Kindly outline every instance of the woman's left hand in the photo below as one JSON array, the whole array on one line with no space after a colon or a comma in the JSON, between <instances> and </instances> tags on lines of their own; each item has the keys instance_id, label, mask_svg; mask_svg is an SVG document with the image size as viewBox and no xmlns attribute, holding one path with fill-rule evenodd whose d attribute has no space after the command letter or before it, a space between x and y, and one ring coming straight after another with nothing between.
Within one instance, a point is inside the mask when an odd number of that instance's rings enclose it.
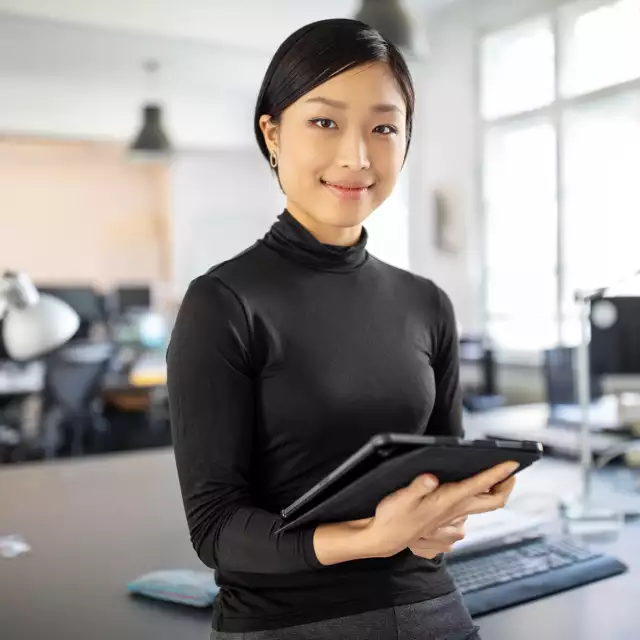
<instances>
[{"instance_id":1,"label":"woman's left hand","mask_svg":"<svg viewBox=\"0 0 640 640\"><path fill-rule=\"evenodd\" d=\"M464 525L468 516L463 516L453 521L448 525L438 528L436 532L427 537L418 538L413 544L408 547L413 554L428 559L432 559L441 553L450 552L456 542L461 541L464 537Z\"/></svg>"},{"instance_id":2,"label":"woman's left hand","mask_svg":"<svg viewBox=\"0 0 640 640\"><path fill-rule=\"evenodd\" d=\"M485 508L475 505L470 509L464 508L463 514L448 524L437 529L435 534L425 537L418 538L415 542L408 547L415 555L429 559L432 559L440 553L446 553L451 551L455 543L461 541L464 537L464 525L469 514L491 511L496 508L494 503L496 496L501 497L502 507L506 503L515 485L516 477L512 476L496 485L489 491L472 498L476 504L479 499L492 503Z\"/></svg>"}]
</instances>

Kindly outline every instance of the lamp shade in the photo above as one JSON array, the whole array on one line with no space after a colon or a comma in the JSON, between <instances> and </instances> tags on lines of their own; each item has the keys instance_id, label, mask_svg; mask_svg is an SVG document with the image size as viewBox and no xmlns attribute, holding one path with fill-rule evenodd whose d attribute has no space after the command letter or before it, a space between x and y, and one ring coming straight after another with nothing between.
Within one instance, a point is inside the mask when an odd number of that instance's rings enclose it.
<instances>
[{"instance_id":1,"label":"lamp shade","mask_svg":"<svg viewBox=\"0 0 640 640\"><path fill-rule=\"evenodd\" d=\"M400 0L362 0L362 5L355 18L367 24L378 31L388 40L399 48L409 53L414 50L414 37L412 29L411 19L403 7Z\"/></svg>"},{"instance_id":2,"label":"lamp shade","mask_svg":"<svg viewBox=\"0 0 640 640\"><path fill-rule=\"evenodd\" d=\"M148 104L143 107L143 116L141 129L130 148L133 153L147 156L165 156L170 154L172 150L171 145L164 131L162 123L162 110L160 106L156 104Z\"/></svg>"},{"instance_id":3,"label":"lamp shade","mask_svg":"<svg viewBox=\"0 0 640 640\"><path fill-rule=\"evenodd\" d=\"M46 294L40 294L38 301L33 305L21 307L9 306L3 325L3 340L8 355L14 360L28 360L41 357L63 345L70 340L79 328L80 320L78 315L68 304L53 296Z\"/></svg>"}]
</instances>

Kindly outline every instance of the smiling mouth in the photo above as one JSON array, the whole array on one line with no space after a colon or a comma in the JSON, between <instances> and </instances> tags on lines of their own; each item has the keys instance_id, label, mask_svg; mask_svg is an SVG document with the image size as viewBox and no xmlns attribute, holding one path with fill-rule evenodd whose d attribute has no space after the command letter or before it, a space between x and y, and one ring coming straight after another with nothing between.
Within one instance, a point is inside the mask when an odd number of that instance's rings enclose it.
<instances>
[{"instance_id":1,"label":"smiling mouth","mask_svg":"<svg viewBox=\"0 0 640 640\"><path fill-rule=\"evenodd\" d=\"M322 184L328 187L330 187L346 194L354 194L363 193L367 191L373 187L374 183L369 184L347 183L334 183L321 179Z\"/></svg>"}]
</instances>

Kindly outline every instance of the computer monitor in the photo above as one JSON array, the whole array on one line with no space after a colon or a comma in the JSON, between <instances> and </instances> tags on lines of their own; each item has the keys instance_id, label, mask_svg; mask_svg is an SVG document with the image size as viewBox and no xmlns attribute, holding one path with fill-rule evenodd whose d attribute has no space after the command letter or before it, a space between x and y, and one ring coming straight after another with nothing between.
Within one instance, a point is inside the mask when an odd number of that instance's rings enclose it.
<instances>
[{"instance_id":1,"label":"computer monitor","mask_svg":"<svg viewBox=\"0 0 640 640\"><path fill-rule=\"evenodd\" d=\"M113 310L117 316L123 316L130 312L143 311L149 310L152 304L151 288L147 285L140 285L138 286L128 286L118 287L113 293Z\"/></svg>"},{"instance_id":2,"label":"computer monitor","mask_svg":"<svg viewBox=\"0 0 640 640\"><path fill-rule=\"evenodd\" d=\"M599 376L606 375L635 374L640 376L640 295L631 297L615 297L605 298L592 303L590 316L591 328L590 359L592 373Z\"/></svg>"},{"instance_id":3,"label":"computer monitor","mask_svg":"<svg viewBox=\"0 0 640 640\"><path fill-rule=\"evenodd\" d=\"M4 321L0 318L0 361L10 360L11 359L8 353L7 353L3 337L3 325Z\"/></svg>"},{"instance_id":4,"label":"computer monitor","mask_svg":"<svg viewBox=\"0 0 640 640\"><path fill-rule=\"evenodd\" d=\"M91 329L93 325L105 322L106 316L104 297L97 291L93 287L84 285L73 286L45 285L35 284L40 292L52 295L57 297L64 301L72 307L80 317L80 325L76 333L72 339L86 339L90 337Z\"/></svg>"},{"instance_id":5,"label":"computer monitor","mask_svg":"<svg viewBox=\"0 0 640 640\"><path fill-rule=\"evenodd\" d=\"M576 382L577 348L573 347L562 346L544 350L543 368L547 401L551 411L560 406L579 405L579 396ZM601 396L601 388L598 377L592 374L590 378L591 386L590 395L593 402Z\"/></svg>"}]
</instances>

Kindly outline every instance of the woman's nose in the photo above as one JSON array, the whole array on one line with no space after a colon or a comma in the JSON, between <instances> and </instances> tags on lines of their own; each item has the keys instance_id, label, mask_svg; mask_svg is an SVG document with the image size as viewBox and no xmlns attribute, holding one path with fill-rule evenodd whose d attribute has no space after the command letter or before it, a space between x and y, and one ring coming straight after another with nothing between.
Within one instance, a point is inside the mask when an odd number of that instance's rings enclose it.
<instances>
[{"instance_id":1,"label":"woman's nose","mask_svg":"<svg viewBox=\"0 0 640 640\"><path fill-rule=\"evenodd\" d=\"M339 163L342 167L358 171L370 168L370 162L368 145L366 139L360 134L351 133L343 135L342 143L339 150Z\"/></svg>"}]
</instances>

